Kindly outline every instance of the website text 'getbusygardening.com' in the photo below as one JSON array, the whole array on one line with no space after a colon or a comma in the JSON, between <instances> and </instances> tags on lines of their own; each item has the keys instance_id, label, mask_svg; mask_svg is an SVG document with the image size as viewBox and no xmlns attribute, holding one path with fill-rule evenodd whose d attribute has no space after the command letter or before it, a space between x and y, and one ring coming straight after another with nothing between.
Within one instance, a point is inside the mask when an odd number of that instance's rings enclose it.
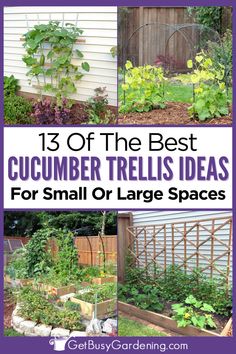
<instances>
[{"instance_id":1,"label":"website text 'getbusygardening.com'","mask_svg":"<svg viewBox=\"0 0 236 354\"><path fill-rule=\"evenodd\" d=\"M123 350L124 351L137 351L141 350L150 352L151 351L158 351L162 353L169 351L185 351L189 349L188 343L157 343L153 341L145 342L138 339L134 342L130 343L123 340L115 339L109 343L98 343L92 339L82 342L74 338L68 340L67 345L68 350L78 350L82 351L85 350L102 351L106 352Z\"/></svg>"}]
</instances>

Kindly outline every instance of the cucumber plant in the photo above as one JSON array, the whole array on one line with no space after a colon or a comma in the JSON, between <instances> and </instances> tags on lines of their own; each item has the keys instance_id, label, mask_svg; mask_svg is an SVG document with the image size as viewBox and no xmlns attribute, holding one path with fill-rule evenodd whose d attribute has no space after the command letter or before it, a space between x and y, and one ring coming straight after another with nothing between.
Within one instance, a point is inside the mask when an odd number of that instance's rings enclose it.
<instances>
[{"instance_id":1,"label":"cucumber plant","mask_svg":"<svg viewBox=\"0 0 236 354\"><path fill-rule=\"evenodd\" d=\"M178 78L185 84L192 84L194 88L194 95L192 104L189 108L189 115L197 117L199 120L203 121L209 118L219 117L228 114L228 100L226 88L224 81L225 73L225 67L219 62L217 68L212 59L202 50L195 58L195 68L192 73L185 75L180 75ZM188 60L187 65L188 69L193 69L194 64L192 60Z\"/></svg>"},{"instance_id":2,"label":"cucumber plant","mask_svg":"<svg viewBox=\"0 0 236 354\"><path fill-rule=\"evenodd\" d=\"M214 308L210 305L201 301L198 301L193 295L189 295L185 300L185 303L176 304L172 305L172 309L174 312L173 319L177 320L177 327L185 327L188 325L193 325L201 329L209 327L215 329L216 325L210 313L214 313L215 312Z\"/></svg>"},{"instance_id":3,"label":"cucumber plant","mask_svg":"<svg viewBox=\"0 0 236 354\"><path fill-rule=\"evenodd\" d=\"M68 96L77 92L75 83L83 77L84 72L88 72L91 68L87 62L82 62L80 67L72 63L72 58L83 59L83 53L78 49L74 49L78 38L84 32L76 26L70 23L66 23L65 26L60 25L60 21L51 21L47 24L43 24L35 25L33 29L24 34L24 46L26 50L26 55L24 55L23 60L28 68L27 76L30 76L30 84L32 79L36 79L37 85L41 99L42 101L42 94L47 92L55 95L59 107L61 106L63 98L68 98Z\"/></svg>"},{"instance_id":4,"label":"cucumber plant","mask_svg":"<svg viewBox=\"0 0 236 354\"><path fill-rule=\"evenodd\" d=\"M164 86L166 78L164 76L164 72L162 67L157 67L150 65L146 65L137 67L133 67L132 61L127 61L125 65L126 72L125 73L125 82L121 86L122 92L121 98L122 102L119 110L121 113L132 112L147 112L153 109L158 108L165 108L164 90Z\"/></svg>"}]
</instances>

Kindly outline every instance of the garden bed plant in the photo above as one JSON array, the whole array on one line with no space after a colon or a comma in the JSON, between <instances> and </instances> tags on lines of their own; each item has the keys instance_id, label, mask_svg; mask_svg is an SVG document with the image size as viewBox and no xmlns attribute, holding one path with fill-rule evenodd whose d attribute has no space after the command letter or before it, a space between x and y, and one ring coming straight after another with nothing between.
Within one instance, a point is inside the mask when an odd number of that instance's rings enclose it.
<instances>
[{"instance_id":1,"label":"garden bed plant","mask_svg":"<svg viewBox=\"0 0 236 354\"><path fill-rule=\"evenodd\" d=\"M97 308L96 312L98 318L104 318L114 314L116 311L116 283L105 283L101 285L92 285L77 294L73 297L71 299L72 302L80 305L81 313L85 318L91 319L96 308Z\"/></svg>"},{"instance_id":2,"label":"garden bed plant","mask_svg":"<svg viewBox=\"0 0 236 354\"><path fill-rule=\"evenodd\" d=\"M158 274L159 270L156 268L156 274L148 276L145 269L129 268L125 284L118 285L118 298L120 302L132 305L144 311L149 311L160 314L172 319L177 327L185 327L192 325L200 329L210 330L220 334L231 317L232 307L232 299L231 292L225 284L224 279L209 279L200 272L200 270L196 270L189 274L176 268L169 267L164 275Z\"/></svg>"},{"instance_id":3,"label":"garden bed plant","mask_svg":"<svg viewBox=\"0 0 236 354\"><path fill-rule=\"evenodd\" d=\"M81 320L82 319L81 315L79 311L74 311L65 307L60 307L50 301L40 292L36 291L29 287L23 287L19 292L17 298L20 305L20 309L18 311L18 315L23 317L24 319L34 321L34 322L52 326L53 327L61 327L66 329L75 330L84 330L85 328Z\"/></svg>"},{"instance_id":4,"label":"garden bed plant","mask_svg":"<svg viewBox=\"0 0 236 354\"><path fill-rule=\"evenodd\" d=\"M225 67L224 61L217 59L216 49L213 51L202 51L196 55L195 60L188 60L187 65L190 72L184 75L178 75L171 77L167 77L162 66L149 65L134 67L130 61L127 61L124 72L122 73L124 82L119 87L119 124L197 124L201 123L222 124L232 124L231 111L231 93L228 63Z\"/></svg>"}]
</instances>

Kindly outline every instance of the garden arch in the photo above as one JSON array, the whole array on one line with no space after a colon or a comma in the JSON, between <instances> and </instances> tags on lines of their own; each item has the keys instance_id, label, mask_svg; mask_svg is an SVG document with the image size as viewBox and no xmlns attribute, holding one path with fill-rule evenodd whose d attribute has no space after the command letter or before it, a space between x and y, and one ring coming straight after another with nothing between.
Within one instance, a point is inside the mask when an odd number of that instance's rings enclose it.
<instances>
[{"instance_id":1,"label":"garden arch","mask_svg":"<svg viewBox=\"0 0 236 354\"><path fill-rule=\"evenodd\" d=\"M122 45L122 62L123 82L125 83L126 72L125 67L126 60L130 60L134 66L151 65L162 66L166 76L173 76L180 73L186 73L195 69L195 56L203 49L207 51L212 43L222 47L222 41L218 32L204 25L194 23L180 24L171 24L154 22L150 22L142 25L136 28ZM226 54L224 58L225 74L224 81L225 81L227 92L228 94L229 82L229 70ZM187 60L193 60L193 68L191 69L187 68ZM193 99L194 97L194 86L193 88ZM124 94L124 102L125 100L125 92Z\"/></svg>"}]
</instances>

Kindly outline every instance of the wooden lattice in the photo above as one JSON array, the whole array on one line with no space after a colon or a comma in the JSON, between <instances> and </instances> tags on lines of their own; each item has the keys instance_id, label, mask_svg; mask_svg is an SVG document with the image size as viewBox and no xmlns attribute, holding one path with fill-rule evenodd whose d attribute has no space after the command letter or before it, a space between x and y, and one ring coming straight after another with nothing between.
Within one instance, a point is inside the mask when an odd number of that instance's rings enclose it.
<instances>
[{"instance_id":1,"label":"wooden lattice","mask_svg":"<svg viewBox=\"0 0 236 354\"><path fill-rule=\"evenodd\" d=\"M129 239L128 246L129 252L133 257L133 264L139 267L141 266L146 268L147 272L151 269L152 271L156 267L165 271L166 267L166 224L161 225L143 226L129 227L127 228L129 235ZM163 262L159 262L158 259L162 254L163 258ZM149 245L153 245L152 250L148 250ZM162 241L159 240L159 237L162 233ZM144 263L141 259L142 254L144 257ZM144 240L140 242L141 238ZM158 251L156 250L158 245ZM140 246L143 245L143 247Z\"/></svg>"},{"instance_id":2,"label":"wooden lattice","mask_svg":"<svg viewBox=\"0 0 236 354\"><path fill-rule=\"evenodd\" d=\"M132 262L134 266L145 268L148 273L152 273L156 266L160 271L159 275L163 274L169 264L184 270L185 272L194 270L196 268L200 269L211 277L216 274L224 276L228 285L229 283L231 264L232 240L232 217L222 217L207 219L175 222L170 224L135 226L127 227L128 235L128 249L129 253L132 257ZM224 234L224 240L220 239L219 230ZM222 260L222 266L217 266L218 260ZM167 263L167 257L173 260ZM166 231L170 229L170 233Z\"/></svg>"}]
</instances>

